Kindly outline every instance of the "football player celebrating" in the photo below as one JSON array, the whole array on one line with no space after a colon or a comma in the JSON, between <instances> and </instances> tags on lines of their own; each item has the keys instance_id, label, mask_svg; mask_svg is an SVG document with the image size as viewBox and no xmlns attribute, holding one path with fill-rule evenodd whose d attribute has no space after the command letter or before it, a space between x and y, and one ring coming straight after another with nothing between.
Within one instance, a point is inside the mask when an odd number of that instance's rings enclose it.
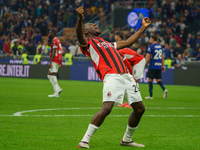
<instances>
[{"instance_id":1,"label":"football player celebrating","mask_svg":"<svg viewBox=\"0 0 200 150\"><path fill-rule=\"evenodd\" d=\"M98 129L104 121L104 120L110 113L115 103L116 104L122 104L125 93L126 95L128 104L132 107L134 111L130 115L127 126L126 131L122 139L120 144L123 146L131 146L144 147L144 145L133 142L132 139L133 134L136 129L145 110L145 106L144 106L140 92L136 90L136 83L132 76L128 72L122 58L117 50L128 46L134 43L151 23L150 19L146 17L142 21L142 27L133 35L125 41L120 41L116 42L114 46L110 43L99 37L98 37L101 33L96 24L90 23L86 23L83 27L83 16L84 10L82 5L81 7L77 8L76 11L78 15L78 19L76 27L76 32L80 47L83 54L91 58L93 64L98 75L103 82L103 105L100 111L95 114L83 138L77 147L82 148L89 148L88 144L90 140L93 135Z\"/></svg>"}]
</instances>

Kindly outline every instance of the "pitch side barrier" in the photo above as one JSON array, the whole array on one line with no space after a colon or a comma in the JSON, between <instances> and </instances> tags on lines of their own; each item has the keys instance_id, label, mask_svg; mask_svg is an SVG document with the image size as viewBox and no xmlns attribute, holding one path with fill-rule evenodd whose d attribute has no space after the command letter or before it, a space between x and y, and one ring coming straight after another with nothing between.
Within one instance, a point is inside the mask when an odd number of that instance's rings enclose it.
<instances>
[{"instance_id":1,"label":"pitch side barrier","mask_svg":"<svg viewBox=\"0 0 200 150\"><path fill-rule=\"evenodd\" d=\"M33 64L28 65L16 64L4 63L0 63L0 77L4 77L23 78L46 79L47 79L48 65L31 65ZM91 61L74 61L72 65L67 67L63 61L63 65L59 70L58 75L58 79L69 80L91 81L100 81L99 77L98 76L95 71L95 70ZM187 67L187 69L166 69L166 70L162 75L162 80L164 84L173 85L187 85L200 86L200 81L199 77L200 73L200 69L199 66L195 66L191 67ZM144 77L138 81L141 83L148 83L148 79L146 76L148 69L144 69ZM156 83L155 80L152 82Z\"/></svg>"}]
</instances>

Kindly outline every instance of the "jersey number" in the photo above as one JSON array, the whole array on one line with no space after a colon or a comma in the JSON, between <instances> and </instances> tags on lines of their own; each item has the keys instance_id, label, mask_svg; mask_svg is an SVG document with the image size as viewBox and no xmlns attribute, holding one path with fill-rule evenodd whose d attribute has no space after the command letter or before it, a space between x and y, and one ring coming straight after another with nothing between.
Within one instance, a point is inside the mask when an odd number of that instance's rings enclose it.
<instances>
[{"instance_id":1,"label":"jersey number","mask_svg":"<svg viewBox=\"0 0 200 150\"><path fill-rule=\"evenodd\" d=\"M57 49L59 48L57 48L55 55L55 56L59 56L57 55L60 54L62 54L62 48L61 43L59 44L60 50ZM58 52L57 54L57 50L58 50Z\"/></svg>"},{"instance_id":2,"label":"jersey number","mask_svg":"<svg viewBox=\"0 0 200 150\"><path fill-rule=\"evenodd\" d=\"M156 53L154 57L154 60L162 59L162 50L161 49L159 50L155 50L155 54Z\"/></svg>"},{"instance_id":3,"label":"jersey number","mask_svg":"<svg viewBox=\"0 0 200 150\"><path fill-rule=\"evenodd\" d=\"M133 85L134 91L135 93L139 91L139 87L136 83L136 85Z\"/></svg>"}]
</instances>

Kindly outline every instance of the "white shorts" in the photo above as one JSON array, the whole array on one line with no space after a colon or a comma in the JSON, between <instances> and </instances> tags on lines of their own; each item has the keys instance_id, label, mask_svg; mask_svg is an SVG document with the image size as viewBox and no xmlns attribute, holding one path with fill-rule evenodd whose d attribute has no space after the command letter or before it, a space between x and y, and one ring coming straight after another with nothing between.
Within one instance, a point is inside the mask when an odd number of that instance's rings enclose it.
<instances>
[{"instance_id":1,"label":"white shorts","mask_svg":"<svg viewBox=\"0 0 200 150\"><path fill-rule=\"evenodd\" d=\"M103 102L107 102L110 101L115 102L115 105L119 105L123 103L124 96L125 98L125 99L129 105L136 102L142 101L142 98L140 93L139 88L136 84L136 83L131 74L121 74L123 75L117 74L106 74L103 81Z\"/></svg>"},{"instance_id":2,"label":"white shorts","mask_svg":"<svg viewBox=\"0 0 200 150\"><path fill-rule=\"evenodd\" d=\"M145 58L143 58L140 62L133 66L132 70L134 71L132 72L134 76L135 79L137 80L141 78L143 78L143 74L145 66Z\"/></svg>"},{"instance_id":3,"label":"white shorts","mask_svg":"<svg viewBox=\"0 0 200 150\"><path fill-rule=\"evenodd\" d=\"M52 73L57 73L59 68L59 64L58 64L54 62L52 62L52 65L50 69L49 67L49 72Z\"/></svg>"}]
</instances>

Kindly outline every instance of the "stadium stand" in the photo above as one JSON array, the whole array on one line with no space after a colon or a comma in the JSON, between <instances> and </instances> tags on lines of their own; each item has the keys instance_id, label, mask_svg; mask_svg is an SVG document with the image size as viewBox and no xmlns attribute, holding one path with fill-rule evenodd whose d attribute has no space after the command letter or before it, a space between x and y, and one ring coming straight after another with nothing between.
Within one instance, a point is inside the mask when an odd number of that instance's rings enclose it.
<instances>
[{"instance_id":1,"label":"stadium stand","mask_svg":"<svg viewBox=\"0 0 200 150\"><path fill-rule=\"evenodd\" d=\"M69 43L74 44L75 47L76 37L74 33L74 28L77 17L75 10L78 7L82 5L85 7L85 22L91 21L97 23L102 32L102 37L112 42L114 41L114 32L121 32L123 39L127 38L137 30L135 28L125 27L114 28L112 19L115 9L130 9L130 11L134 8L148 8L149 12L149 16L152 21L152 24L146 32L136 43L130 47L142 55L146 55L146 49L149 44L149 36L156 33L159 37L159 41L165 51L165 57L175 62L178 54L181 54L181 59L185 62L190 62L199 61L200 33L200 2L193 0L168 0L145 1L141 0L134 1L126 0L99 0L95 1L89 0L37 0L33 1L23 0L8 0L1 3L0 14L0 55L3 57L11 57L18 58L17 56L22 54L22 48L26 48L33 56L37 51L36 49L35 52L31 51L32 47L32 43L37 48L40 43L43 48L42 53L43 57L49 53L45 50L45 43L48 42L48 31L53 28L58 31L58 35L63 45L64 52L70 47ZM143 17L141 13L139 17Z\"/></svg>"}]
</instances>

